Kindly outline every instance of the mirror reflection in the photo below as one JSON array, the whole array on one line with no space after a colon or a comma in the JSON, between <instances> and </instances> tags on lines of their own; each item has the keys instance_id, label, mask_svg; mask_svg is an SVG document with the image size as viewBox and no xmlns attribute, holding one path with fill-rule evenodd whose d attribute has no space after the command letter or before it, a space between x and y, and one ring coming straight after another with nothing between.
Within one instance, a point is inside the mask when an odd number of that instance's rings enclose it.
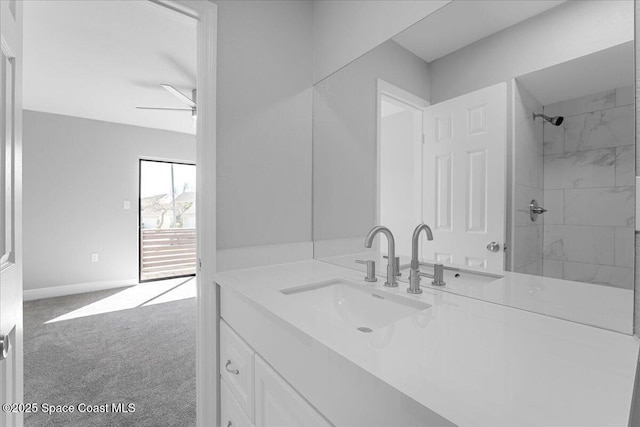
<instances>
[{"instance_id":1,"label":"mirror reflection","mask_svg":"<svg viewBox=\"0 0 640 427\"><path fill-rule=\"evenodd\" d=\"M402 291L418 284L409 277L420 273L438 275L436 264L443 264L440 283L422 277L421 288L452 292L628 333L632 333L635 206L634 70L633 1L475 1L455 1L367 53L314 86L314 257L364 271L375 261L379 280L387 280L390 265ZM392 231L397 263L388 263L389 241L379 232L370 251L364 246L365 236L378 224ZM421 223L428 225L433 240L425 233L418 238L416 264L411 266L413 230Z\"/></svg>"}]
</instances>

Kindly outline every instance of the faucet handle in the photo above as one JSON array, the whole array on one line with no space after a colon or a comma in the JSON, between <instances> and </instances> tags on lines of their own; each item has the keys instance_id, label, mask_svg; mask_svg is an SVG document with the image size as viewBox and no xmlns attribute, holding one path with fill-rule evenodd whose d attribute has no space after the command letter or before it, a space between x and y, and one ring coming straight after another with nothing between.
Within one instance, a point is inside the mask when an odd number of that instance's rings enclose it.
<instances>
[{"instance_id":1,"label":"faucet handle","mask_svg":"<svg viewBox=\"0 0 640 427\"><path fill-rule=\"evenodd\" d=\"M443 286L447 284L444 280L444 265L437 263L433 265L434 269L434 273L430 274L421 272L418 272L418 275L422 277L433 278L431 284L435 286Z\"/></svg>"},{"instance_id":2,"label":"faucet handle","mask_svg":"<svg viewBox=\"0 0 640 427\"><path fill-rule=\"evenodd\" d=\"M367 267L367 274L364 280L368 282L376 282L377 280L376 274L375 271L376 267L375 266L375 261L371 260L356 260L355 262L359 264L365 264Z\"/></svg>"},{"instance_id":3,"label":"faucet handle","mask_svg":"<svg viewBox=\"0 0 640 427\"><path fill-rule=\"evenodd\" d=\"M400 257L395 257L395 268L396 276L398 277L402 276L402 273L400 271ZM388 256L386 255L383 256L384 259L388 259Z\"/></svg>"}]
</instances>

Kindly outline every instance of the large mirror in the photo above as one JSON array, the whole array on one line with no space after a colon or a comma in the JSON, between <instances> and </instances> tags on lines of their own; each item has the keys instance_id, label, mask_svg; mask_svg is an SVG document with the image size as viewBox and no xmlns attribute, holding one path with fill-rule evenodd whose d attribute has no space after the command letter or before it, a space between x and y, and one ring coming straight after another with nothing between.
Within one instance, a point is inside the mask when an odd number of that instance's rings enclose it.
<instances>
[{"instance_id":1,"label":"large mirror","mask_svg":"<svg viewBox=\"0 0 640 427\"><path fill-rule=\"evenodd\" d=\"M407 288L413 229L423 221L433 230L433 241L422 234L418 245L422 271L431 272L434 263L446 266L444 287L422 279L423 289L454 293L626 333L633 333L633 311L635 211L634 55L633 1L590 0L560 1L455 1L451 3L314 85L313 169L314 225L314 258L364 271L366 266L355 261L374 260L380 277L386 274L388 243L381 234L372 249L364 248L364 238L375 225L386 225L394 234L401 292Z\"/></svg>"}]
</instances>

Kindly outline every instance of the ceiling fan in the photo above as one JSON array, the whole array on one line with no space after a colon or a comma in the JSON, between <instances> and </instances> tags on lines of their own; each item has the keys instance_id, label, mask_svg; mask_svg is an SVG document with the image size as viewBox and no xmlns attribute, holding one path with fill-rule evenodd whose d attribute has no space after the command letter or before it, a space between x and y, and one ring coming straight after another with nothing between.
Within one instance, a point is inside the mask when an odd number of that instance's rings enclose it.
<instances>
[{"instance_id":1,"label":"ceiling fan","mask_svg":"<svg viewBox=\"0 0 640 427\"><path fill-rule=\"evenodd\" d=\"M183 111L190 111L194 120L197 116L197 112L196 97L197 92L195 88L192 91L192 98L190 98L172 86L167 84L161 84L159 85L176 97L178 99L190 108L175 108L157 107L153 107L137 106L136 109L154 110Z\"/></svg>"}]
</instances>

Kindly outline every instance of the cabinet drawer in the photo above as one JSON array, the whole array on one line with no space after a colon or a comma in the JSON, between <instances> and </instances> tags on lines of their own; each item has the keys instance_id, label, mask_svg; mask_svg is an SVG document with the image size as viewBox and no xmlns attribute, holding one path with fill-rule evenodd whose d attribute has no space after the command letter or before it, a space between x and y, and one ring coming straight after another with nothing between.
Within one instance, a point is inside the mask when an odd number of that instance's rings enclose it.
<instances>
[{"instance_id":1,"label":"cabinet drawer","mask_svg":"<svg viewBox=\"0 0 640 427\"><path fill-rule=\"evenodd\" d=\"M221 402L221 427L254 427L248 417L231 391L225 380L221 380L221 394L220 398Z\"/></svg>"},{"instance_id":2,"label":"cabinet drawer","mask_svg":"<svg viewBox=\"0 0 640 427\"><path fill-rule=\"evenodd\" d=\"M257 427L331 427L332 425L275 371L260 357L256 355L255 359L256 395L256 411L255 422Z\"/></svg>"},{"instance_id":3,"label":"cabinet drawer","mask_svg":"<svg viewBox=\"0 0 640 427\"><path fill-rule=\"evenodd\" d=\"M254 352L224 321L220 321L220 370L221 376L226 382L231 392L247 415L252 422L254 421Z\"/></svg>"}]
</instances>

